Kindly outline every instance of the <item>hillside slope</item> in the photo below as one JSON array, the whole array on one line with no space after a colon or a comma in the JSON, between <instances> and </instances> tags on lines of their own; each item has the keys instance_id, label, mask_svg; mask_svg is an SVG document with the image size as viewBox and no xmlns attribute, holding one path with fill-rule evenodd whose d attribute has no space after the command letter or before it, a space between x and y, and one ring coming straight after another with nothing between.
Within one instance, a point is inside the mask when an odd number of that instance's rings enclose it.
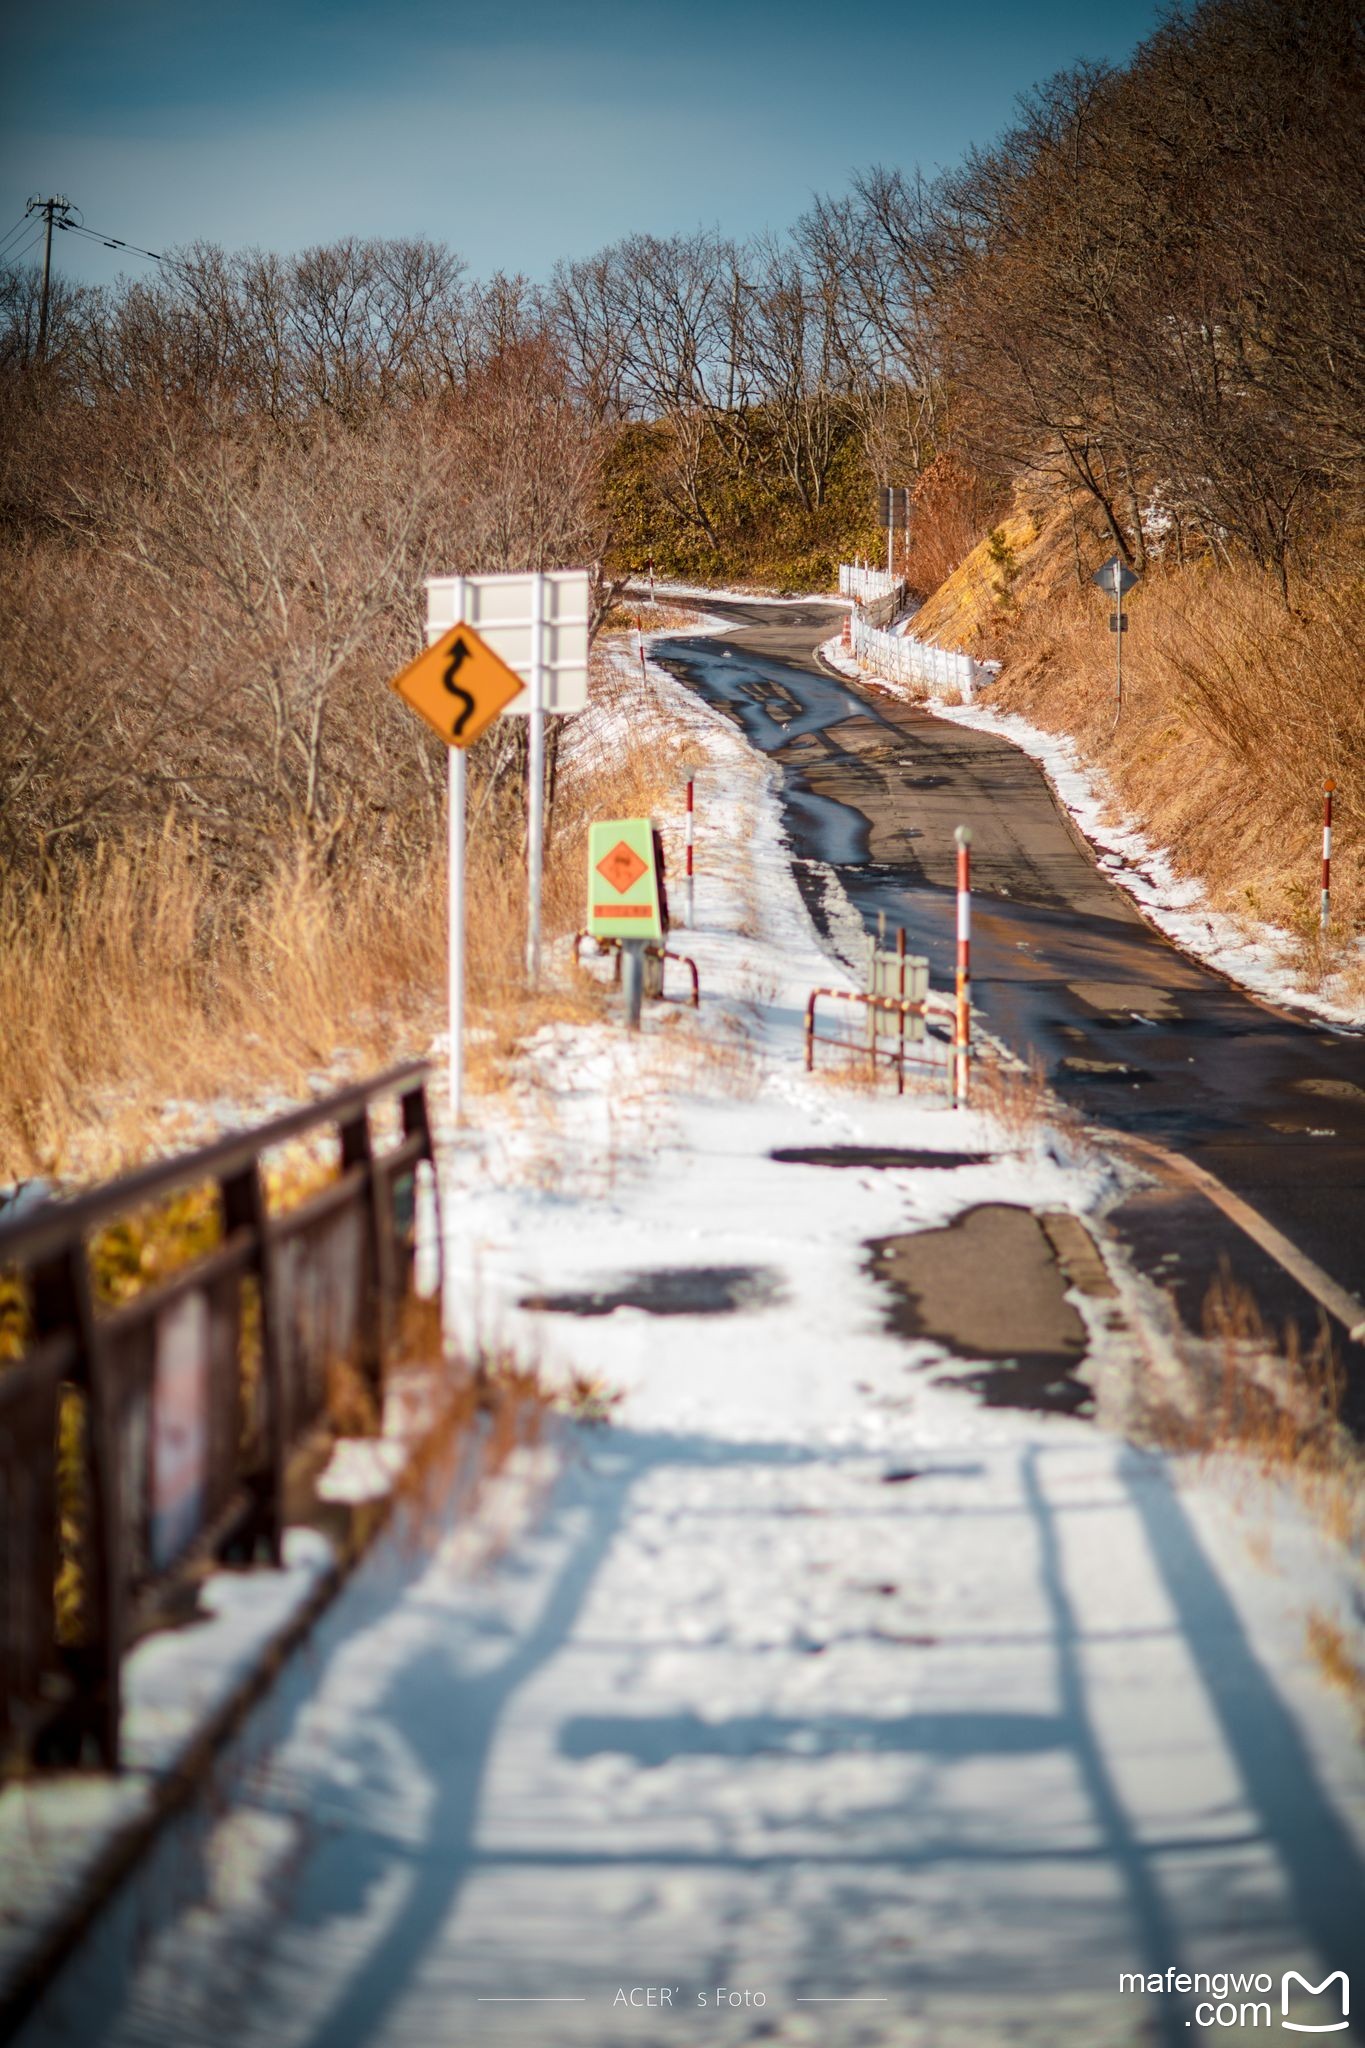
<instances>
[{"instance_id":1,"label":"hillside slope","mask_svg":"<svg viewBox=\"0 0 1365 2048\"><path fill-rule=\"evenodd\" d=\"M1365 998L1365 707L1358 684L1358 648L1365 579L1330 556L1317 581L1296 586L1289 609L1273 579L1253 567L1157 559L1127 602L1130 626L1123 639L1123 705L1117 721L1111 603L1090 581L1113 544L1074 504L1022 494L1015 512L981 540L926 601L915 620L916 636L1003 664L989 702L1074 741L1083 759L1106 776L1115 800L1170 857L1178 874L1202 882L1214 907L1292 931L1308 979L1336 976L1348 997ZM1336 781L1331 931L1324 946L1318 928L1323 783Z\"/></svg>"}]
</instances>

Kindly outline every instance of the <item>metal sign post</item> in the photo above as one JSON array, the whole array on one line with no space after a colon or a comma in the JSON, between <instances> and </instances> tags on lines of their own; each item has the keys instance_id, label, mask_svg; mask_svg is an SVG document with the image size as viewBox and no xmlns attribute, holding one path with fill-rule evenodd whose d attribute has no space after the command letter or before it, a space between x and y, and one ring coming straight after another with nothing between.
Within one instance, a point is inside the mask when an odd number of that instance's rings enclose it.
<instances>
[{"instance_id":1,"label":"metal sign post","mask_svg":"<svg viewBox=\"0 0 1365 2048\"><path fill-rule=\"evenodd\" d=\"M552 570L427 579L429 627L452 622L457 588L464 618L527 686L507 707L511 713L530 717L527 804L528 913L526 957L528 977L534 981L540 964L544 826L545 719L548 714L579 711L587 702L590 577L588 570Z\"/></svg>"},{"instance_id":2,"label":"metal sign post","mask_svg":"<svg viewBox=\"0 0 1365 2048\"><path fill-rule=\"evenodd\" d=\"M466 866L466 770L464 751L503 710L529 714L527 974L534 981L539 971L543 882L545 713L579 710L587 701L589 572L573 570L473 577L453 576L427 579L427 651L392 681L392 688L435 729L449 749L448 788L450 1095L452 1118L457 1124L462 1112Z\"/></svg>"},{"instance_id":3,"label":"metal sign post","mask_svg":"<svg viewBox=\"0 0 1365 2048\"><path fill-rule=\"evenodd\" d=\"M528 773L528 912L526 942L526 965L528 978L533 984L538 978L540 966L543 866L545 735L544 677L544 576L538 573L531 578L530 710Z\"/></svg>"},{"instance_id":4,"label":"metal sign post","mask_svg":"<svg viewBox=\"0 0 1365 2048\"><path fill-rule=\"evenodd\" d=\"M1121 606L1125 593L1136 585L1138 577L1123 561L1119 555L1113 555L1093 576L1092 581L1097 587L1112 592L1114 599L1114 612L1110 620L1110 629L1115 635L1116 657L1116 706L1113 730L1117 731L1122 709L1122 652L1123 636L1128 627L1128 621Z\"/></svg>"},{"instance_id":5,"label":"metal sign post","mask_svg":"<svg viewBox=\"0 0 1365 2048\"><path fill-rule=\"evenodd\" d=\"M621 941L623 969L623 987L628 1031L637 1032L641 1029L642 1002L644 982L645 941L636 937Z\"/></svg>"},{"instance_id":6,"label":"metal sign post","mask_svg":"<svg viewBox=\"0 0 1365 2048\"><path fill-rule=\"evenodd\" d=\"M449 950L448 955L448 991L450 1028L450 1093L452 1117L458 1124L462 1103L466 786L465 749L522 691L521 679L463 620L464 589L462 579L450 579L455 623L428 612L428 649L391 681L393 690L436 731L449 750L448 779Z\"/></svg>"},{"instance_id":7,"label":"metal sign post","mask_svg":"<svg viewBox=\"0 0 1365 2048\"><path fill-rule=\"evenodd\" d=\"M898 504L902 514L904 530L908 540L910 496L909 486L883 486L879 488L880 520L887 533L887 576L893 578L895 574L894 548Z\"/></svg>"},{"instance_id":8,"label":"metal sign post","mask_svg":"<svg viewBox=\"0 0 1365 2048\"><path fill-rule=\"evenodd\" d=\"M449 1091L452 1122L458 1125L462 1111L464 972L466 809L467 770L464 750L451 748L448 760L448 969Z\"/></svg>"}]
</instances>

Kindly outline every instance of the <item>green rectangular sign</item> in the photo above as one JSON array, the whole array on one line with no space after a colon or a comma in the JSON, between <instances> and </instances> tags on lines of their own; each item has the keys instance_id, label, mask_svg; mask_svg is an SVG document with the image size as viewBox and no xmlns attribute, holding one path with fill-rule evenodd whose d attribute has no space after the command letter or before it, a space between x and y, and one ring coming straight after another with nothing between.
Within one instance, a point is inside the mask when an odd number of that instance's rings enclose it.
<instances>
[{"instance_id":1,"label":"green rectangular sign","mask_svg":"<svg viewBox=\"0 0 1365 2048\"><path fill-rule=\"evenodd\" d=\"M595 937L660 941L664 936L651 820L647 818L598 822L590 825L588 865L588 929Z\"/></svg>"}]
</instances>

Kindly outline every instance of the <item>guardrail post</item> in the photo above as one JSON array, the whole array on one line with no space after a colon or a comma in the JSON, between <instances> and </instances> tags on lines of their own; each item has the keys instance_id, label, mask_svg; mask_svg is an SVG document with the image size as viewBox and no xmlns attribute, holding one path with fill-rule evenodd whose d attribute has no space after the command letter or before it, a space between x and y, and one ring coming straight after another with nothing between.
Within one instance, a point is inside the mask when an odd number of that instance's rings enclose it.
<instances>
[{"instance_id":1,"label":"guardrail post","mask_svg":"<svg viewBox=\"0 0 1365 2048\"><path fill-rule=\"evenodd\" d=\"M278 1288L265 1194L257 1157L248 1167L220 1182L225 1235L240 1227L250 1231L253 1243L252 1265L258 1290L262 1376L265 1398L265 1462L254 1478L257 1497L255 1540L265 1545L271 1564L281 1566L285 1511L284 1500L288 1437L288 1422L283 1354L279 1321Z\"/></svg>"},{"instance_id":2,"label":"guardrail post","mask_svg":"<svg viewBox=\"0 0 1365 2048\"><path fill-rule=\"evenodd\" d=\"M437 1300L443 1299L445 1270L440 1191L425 1083L420 1083L399 1098L404 1138L419 1136L423 1140L421 1156L430 1167L433 1211L435 1217ZM414 1251L416 1246L417 1209L416 1204L416 1180L414 1167ZM411 1271L404 1274L405 1287L411 1280Z\"/></svg>"},{"instance_id":3,"label":"guardrail post","mask_svg":"<svg viewBox=\"0 0 1365 2048\"><path fill-rule=\"evenodd\" d=\"M339 1126L342 1173L357 1167L363 1171L370 1272L360 1323L362 1351L360 1369L377 1403L382 1403L384 1364L390 1342L391 1306L394 1296L394 1246L391 1225L392 1191L384 1180L385 1213L381 1215L381 1176L376 1170L372 1135L367 1104Z\"/></svg>"},{"instance_id":4,"label":"guardrail post","mask_svg":"<svg viewBox=\"0 0 1365 2048\"><path fill-rule=\"evenodd\" d=\"M71 1245L49 1264L36 1267L30 1277L34 1332L39 1338L64 1329L72 1331L78 1348L74 1377L86 1396L86 1424L82 1455L82 1478L89 1506L88 1540L83 1558L85 1639L70 1659L77 1684L73 1733L93 1740L100 1763L112 1772L120 1764L121 1660L125 1630L125 1598L118 1477L119 1455L112 1401L84 1242Z\"/></svg>"}]
</instances>

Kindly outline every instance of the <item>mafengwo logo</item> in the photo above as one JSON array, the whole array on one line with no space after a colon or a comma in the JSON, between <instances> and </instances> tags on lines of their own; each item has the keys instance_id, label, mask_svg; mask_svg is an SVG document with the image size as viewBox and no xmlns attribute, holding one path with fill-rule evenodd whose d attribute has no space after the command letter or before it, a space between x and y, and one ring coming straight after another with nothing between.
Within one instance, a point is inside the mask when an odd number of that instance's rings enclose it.
<instances>
[{"instance_id":1,"label":"mafengwo logo","mask_svg":"<svg viewBox=\"0 0 1365 2048\"><path fill-rule=\"evenodd\" d=\"M1275 1986L1272 1974L1262 1971L1184 1972L1172 1966L1163 1973L1119 1973L1120 1993L1193 1997L1192 2018L1185 2023L1201 2031L1232 2030L1240 2035L1250 2028L1273 2030L1277 2025L1290 2033L1319 2035L1339 2033L1349 2027L1349 1978L1344 1970L1334 1971L1315 1984L1295 1969L1283 1973L1280 1983L1280 2012L1277 2018L1270 1999Z\"/></svg>"},{"instance_id":2,"label":"mafengwo logo","mask_svg":"<svg viewBox=\"0 0 1365 2048\"><path fill-rule=\"evenodd\" d=\"M1344 2030L1349 2025L1349 1979L1344 1971L1334 1972L1319 1983L1313 1984L1295 1970L1283 1973L1281 1987L1281 2026L1287 2030L1302 2033L1322 2034ZM1297 2004L1299 2010L1304 2010L1303 2001L1312 1998L1332 1998L1332 1986L1339 1986L1339 2001L1340 2017L1315 2021L1297 2020L1290 2017L1292 2007Z\"/></svg>"}]
</instances>

